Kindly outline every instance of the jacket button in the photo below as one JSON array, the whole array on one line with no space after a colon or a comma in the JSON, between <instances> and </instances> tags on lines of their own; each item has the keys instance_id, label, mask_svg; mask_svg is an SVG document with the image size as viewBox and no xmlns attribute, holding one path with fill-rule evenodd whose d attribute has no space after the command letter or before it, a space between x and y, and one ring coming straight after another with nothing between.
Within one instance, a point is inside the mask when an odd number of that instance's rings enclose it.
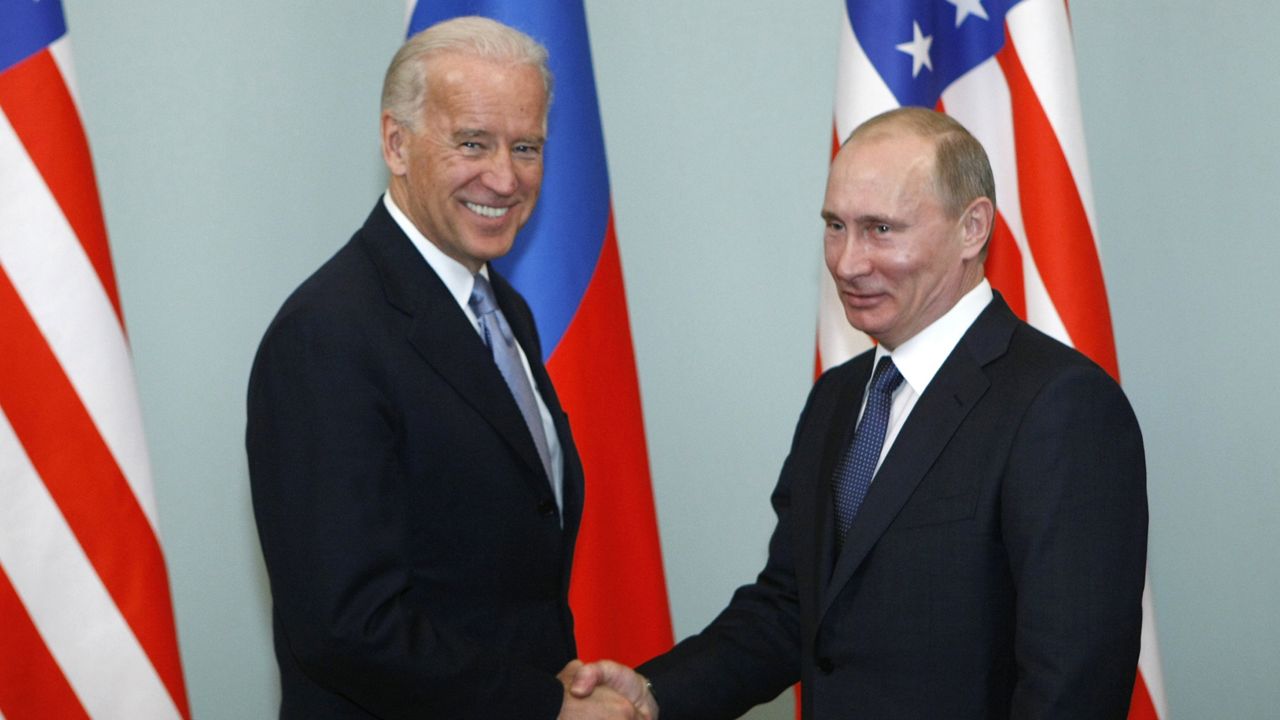
<instances>
[{"instance_id":1,"label":"jacket button","mask_svg":"<svg viewBox=\"0 0 1280 720\"><path fill-rule=\"evenodd\" d=\"M830 658L824 657L817 658L817 669L824 675L830 675L834 669L834 665Z\"/></svg>"},{"instance_id":2,"label":"jacket button","mask_svg":"<svg viewBox=\"0 0 1280 720\"><path fill-rule=\"evenodd\" d=\"M556 503L552 500L542 500L537 507L537 511L544 516L551 516L555 514L556 510Z\"/></svg>"}]
</instances>

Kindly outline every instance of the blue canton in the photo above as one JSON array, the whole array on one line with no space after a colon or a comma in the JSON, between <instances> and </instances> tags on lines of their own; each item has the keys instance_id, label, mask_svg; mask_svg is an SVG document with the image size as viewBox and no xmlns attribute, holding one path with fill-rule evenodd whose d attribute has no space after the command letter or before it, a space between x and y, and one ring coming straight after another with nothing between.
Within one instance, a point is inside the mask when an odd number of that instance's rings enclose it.
<instances>
[{"instance_id":1,"label":"blue canton","mask_svg":"<svg viewBox=\"0 0 1280 720\"><path fill-rule=\"evenodd\" d=\"M996 54L1005 44L1005 15L1021 0L846 0L847 10L855 37L877 71L901 105L935 107L945 88L957 79Z\"/></svg>"},{"instance_id":2,"label":"blue canton","mask_svg":"<svg viewBox=\"0 0 1280 720\"><path fill-rule=\"evenodd\" d=\"M56 0L0 0L0 73L39 52L66 33L66 27L60 2Z\"/></svg>"}]
</instances>

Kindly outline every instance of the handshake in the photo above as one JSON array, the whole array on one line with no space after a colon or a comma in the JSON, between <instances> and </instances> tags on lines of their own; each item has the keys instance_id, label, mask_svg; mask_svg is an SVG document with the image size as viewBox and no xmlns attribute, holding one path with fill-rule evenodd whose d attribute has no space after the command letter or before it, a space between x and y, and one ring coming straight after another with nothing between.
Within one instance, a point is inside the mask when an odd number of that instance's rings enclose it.
<instances>
[{"instance_id":1,"label":"handshake","mask_svg":"<svg viewBox=\"0 0 1280 720\"><path fill-rule=\"evenodd\" d=\"M610 660L603 660L585 664L579 660L573 660L565 666L557 676L565 687L564 702L559 716L560 720L657 720L659 708L646 679L629 667Z\"/></svg>"}]
</instances>

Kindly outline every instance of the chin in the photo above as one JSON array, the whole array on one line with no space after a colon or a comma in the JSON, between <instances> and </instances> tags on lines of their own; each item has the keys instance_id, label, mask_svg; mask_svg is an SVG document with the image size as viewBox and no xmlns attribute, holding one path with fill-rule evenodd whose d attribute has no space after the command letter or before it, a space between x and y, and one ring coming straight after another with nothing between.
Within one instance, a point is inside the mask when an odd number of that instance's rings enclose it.
<instances>
[{"instance_id":1,"label":"chin","mask_svg":"<svg viewBox=\"0 0 1280 720\"><path fill-rule=\"evenodd\" d=\"M470 244L473 256L482 259L486 262L497 259L507 254L512 248L514 244L514 238L500 240L490 239L484 239L475 241Z\"/></svg>"},{"instance_id":2,"label":"chin","mask_svg":"<svg viewBox=\"0 0 1280 720\"><path fill-rule=\"evenodd\" d=\"M884 323L878 322L873 318L862 312L846 310L846 320L854 329L874 337L879 330L883 328Z\"/></svg>"}]
</instances>

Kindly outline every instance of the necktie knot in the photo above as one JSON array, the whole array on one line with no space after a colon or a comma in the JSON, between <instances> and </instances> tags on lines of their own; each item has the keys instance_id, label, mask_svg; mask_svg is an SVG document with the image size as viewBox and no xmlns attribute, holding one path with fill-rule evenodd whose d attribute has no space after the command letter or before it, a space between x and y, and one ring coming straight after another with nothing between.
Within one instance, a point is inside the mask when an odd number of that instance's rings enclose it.
<instances>
[{"instance_id":1,"label":"necktie knot","mask_svg":"<svg viewBox=\"0 0 1280 720\"><path fill-rule=\"evenodd\" d=\"M513 337L509 326L502 315L498 311L498 307L491 283L484 275L477 273L474 277L473 289L467 303L479 320L483 330L486 344L492 345L492 341L490 327L496 325L499 334L507 345L512 345Z\"/></svg>"},{"instance_id":2,"label":"necktie knot","mask_svg":"<svg viewBox=\"0 0 1280 720\"><path fill-rule=\"evenodd\" d=\"M474 277L473 289L467 303L478 317L495 311L497 307L491 284L482 274L476 273Z\"/></svg>"},{"instance_id":3,"label":"necktie knot","mask_svg":"<svg viewBox=\"0 0 1280 720\"><path fill-rule=\"evenodd\" d=\"M891 395L902 381L903 378L890 356L886 356L881 359L876 368L871 384L871 392L883 393Z\"/></svg>"}]
</instances>

